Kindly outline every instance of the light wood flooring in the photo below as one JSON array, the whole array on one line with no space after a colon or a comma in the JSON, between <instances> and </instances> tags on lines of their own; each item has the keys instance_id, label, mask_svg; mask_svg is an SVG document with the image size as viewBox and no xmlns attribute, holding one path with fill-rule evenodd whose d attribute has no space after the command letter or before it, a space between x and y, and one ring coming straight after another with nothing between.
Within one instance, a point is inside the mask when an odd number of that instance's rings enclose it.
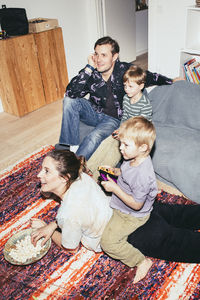
<instances>
[{"instance_id":1,"label":"light wood flooring","mask_svg":"<svg viewBox=\"0 0 200 300\"><path fill-rule=\"evenodd\" d=\"M0 113L0 171L4 170L9 166L22 159L27 155L35 151L41 147L45 145L53 145L58 142L60 130L62 114L62 98L61 100L54 102L43 107L20 118L6 113Z\"/></svg>"},{"instance_id":2,"label":"light wood flooring","mask_svg":"<svg viewBox=\"0 0 200 300\"><path fill-rule=\"evenodd\" d=\"M145 70L149 69L148 68L148 53L145 53L137 57L135 61L132 62L139 66Z\"/></svg>"}]
</instances>

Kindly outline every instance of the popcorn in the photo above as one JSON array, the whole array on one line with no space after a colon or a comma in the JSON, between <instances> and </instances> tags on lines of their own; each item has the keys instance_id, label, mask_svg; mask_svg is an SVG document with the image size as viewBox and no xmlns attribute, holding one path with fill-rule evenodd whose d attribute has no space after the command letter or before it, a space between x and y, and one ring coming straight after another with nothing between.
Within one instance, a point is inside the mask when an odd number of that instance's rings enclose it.
<instances>
[{"instance_id":1,"label":"popcorn","mask_svg":"<svg viewBox=\"0 0 200 300\"><path fill-rule=\"evenodd\" d=\"M43 238L38 241L36 245L36 247L32 244L30 235L26 235L24 239L18 240L15 245L16 246L15 249L11 249L10 253L9 254L14 260L20 262L20 263L24 263L29 259L36 258L37 256L43 248L41 245Z\"/></svg>"}]
</instances>

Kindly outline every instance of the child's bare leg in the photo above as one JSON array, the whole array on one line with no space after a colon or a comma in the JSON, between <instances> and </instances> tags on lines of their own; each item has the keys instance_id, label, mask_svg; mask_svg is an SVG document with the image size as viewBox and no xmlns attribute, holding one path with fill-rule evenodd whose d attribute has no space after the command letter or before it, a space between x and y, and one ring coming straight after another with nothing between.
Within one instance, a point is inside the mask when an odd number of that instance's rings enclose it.
<instances>
[{"instance_id":1,"label":"child's bare leg","mask_svg":"<svg viewBox=\"0 0 200 300\"><path fill-rule=\"evenodd\" d=\"M147 274L153 263L150 258L144 258L146 259L142 261L138 267L137 266L135 277L133 281L133 283L136 283L143 279Z\"/></svg>"}]
</instances>

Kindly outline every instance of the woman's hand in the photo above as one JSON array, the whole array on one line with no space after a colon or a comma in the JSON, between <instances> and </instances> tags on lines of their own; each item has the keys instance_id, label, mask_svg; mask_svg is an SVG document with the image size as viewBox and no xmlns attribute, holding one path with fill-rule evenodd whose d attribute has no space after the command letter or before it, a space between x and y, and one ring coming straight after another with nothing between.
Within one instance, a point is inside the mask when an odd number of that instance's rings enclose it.
<instances>
[{"instance_id":1,"label":"woman's hand","mask_svg":"<svg viewBox=\"0 0 200 300\"><path fill-rule=\"evenodd\" d=\"M35 218L31 218L30 220L30 224L32 229L37 229L42 227L46 225L47 225L43 220Z\"/></svg>"},{"instance_id":2,"label":"woman's hand","mask_svg":"<svg viewBox=\"0 0 200 300\"><path fill-rule=\"evenodd\" d=\"M38 240L42 238L44 238L41 245L43 246L46 242L50 239L54 232L57 227L57 223L56 222L52 222L47 225L44 221L45 225L43 223L43 226L38 228L32 232L31 236L31 240L34 246L36 246Z\"/></svg>"}]
</instances>

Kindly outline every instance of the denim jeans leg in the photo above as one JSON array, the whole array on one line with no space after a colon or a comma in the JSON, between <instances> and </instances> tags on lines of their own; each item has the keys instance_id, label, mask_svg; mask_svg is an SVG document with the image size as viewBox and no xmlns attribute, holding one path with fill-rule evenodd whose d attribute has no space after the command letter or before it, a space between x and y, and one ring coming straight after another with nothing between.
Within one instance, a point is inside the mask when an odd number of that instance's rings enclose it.
<instances>
[{"instance_id":1,"label":"denim jeans leg","mask_svg":"<svg viewBox=\"0 0 200 300\"><path fill-rule=\"evenodd\" d=\"M98 115L98 123L94 129L84 138L78 149L76 153L78 155L83 155L87 161L90 157L98 147L102 141L112 133L115 129L119 128L120 122L119 120L109 116L102 113Z\"/></svg>"},{"instance_id":2,"label":"denim jeans leg","mask_svg":"<svg viewBox=\"0 0 200 300\"><path fill-rule=\"evenodd\" d=\"M80 120L81 120L85 123L92 126L95 126L97 122L97 117L98 115L94 110L91 105L89 101L83 98L78 98L74 99L67 97L66 96L63 100L63 112L61 130L59 141L60 144L69 145L79 145L80 140L79 135Z\"/></svg>"}]
</instances>

